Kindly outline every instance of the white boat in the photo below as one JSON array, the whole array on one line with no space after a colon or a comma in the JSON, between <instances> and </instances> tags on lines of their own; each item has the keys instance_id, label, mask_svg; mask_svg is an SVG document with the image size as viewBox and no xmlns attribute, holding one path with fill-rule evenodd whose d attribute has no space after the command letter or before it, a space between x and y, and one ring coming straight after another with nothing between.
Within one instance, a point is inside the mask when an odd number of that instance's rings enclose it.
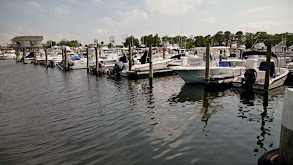
<instances>
[{"instance_id":1,"label":"white boat","mask_svg":"<svg viewBox=\"0 0 293 165\"><path fill-rule=\"evenodd\" d=\"M235 77L240 75L244 73L245 68L243 67L221 67L217 66L215 67L211 67L210 70L210 74L211 82L214 83L231 83L234 78ZM187 84L192 83L205 83L205 79L204 81L205 75L205 67L197 67L199 66L189 67L180 66L172 68L174 72L178 74Z\"/></svg>"},{"instance_id":2,"label":"white boat","mask_svg":"<svg viewBox=\"0 0 293 165\"><path fill-rule=\"evenodd\" d=\"M134 61L134 65L132 65L132 70L135 71L141 71L139 72L145 71L149 71L149 51L144 51L143 55L139 58L141 59L135 58ZM166 69L168 64L172 61L173 61L173 59L163 58L163 54L161 53L156 53L154 52L152 56L152 57L153 70L159 70ZM127 66L129 65L127 64L126 64Z\"/></svg>"},{"instance_id":3,"label":"white boat","mask_svg":"<svg viewBox=\"0 0 293 165\"><path fill-rule=\"evenodd\" d=\"M15 50L7 50L7 51L3 53L3 51L1 55L0 53L0 60L12 60L16 58L16 55Z\"/></svg>"},{"instance_id":4,"label":"white boat","mask_svg":"<svg viewBox=\"0 0 293 165\"><path fill-rule=\"evenodd\" d=\"M23 63L25 64L29 64L34 62L34 52L27 52L26 51L25 56ZM38 55L37 54L36 59L40 59L40 56Z\"/></svg>"},{"instance_id":5,"label":"white boat","mask_svg":"<svg viewBox=\"0 0 293 165\"><path fill-rule=\"evenodd\" d=\"M233 80L233 87L261 90L265 89L264 88L266 69L266 58L264 57L254 57L252 58L248 58L246 61L246 70L245 74L237 77ZM275 67L275 62L272 58L271 61L271 69L269 81L269 89L272 89L283 85L286 79L289 72L290 71L286 68ZM267 53L265 52L258 52L257 54L263 55Z\"/></svg>"},{"instance_id":6,"label":"white boat","mask_svg":"<svg viewBox=\"0 0 293 165\"><path fill-rule=\"evenodd\" d=\"M144 51L143 55L140 57L134 58L133 60L133 64L131 68L131 71L140 72L148 72L149 70L149 55L148 51ZM109 70L110 75L116 74L118 73L124 76L128 76L129 71L129 67L128 58L124 54L121 61L117 62L113 68ZM153 69L154 71L159 70L167 69L169 67L167 67L170 62L174 60L173 59L163 58L161 53L157 53L153 52L155 53L152 55L153 60L152 58Z\"/></svg>"},{"instance_id":7,"label":"white boat","mask_svg":"<svg viewBox=\"0 0 293 165\"><path fill-rule=\"evenodd\" d=\"M210 64L210 82L219 84L220 83L229 83L233 81L234 77L236 77L243 74L245 70L245 67L243 67L244 62L242 61L244 60L234 59L226 59L226 61L219 61L219 57L220 55L218 50L222 50L221 49L217 47L212 53ZM185 82L186 83L205 83L205 62L204 57L194 56L192 57L181 57L181 66L172 67L173 71L179 75Z\"/></svg>"},{"instance_id":8,"label":"white boat","mask_svg":"<svg viewBox=\"0 0 293 165\"><path fill-rule=\"evenodd\" d=\"M99 58L99 63L101 63L103 67L107 68L111 67L109 68L112 68L118 60L118 52L115 50L110 50L107 48L102 49L102 52L100 57Z\"/></svg>"}]
</instances>

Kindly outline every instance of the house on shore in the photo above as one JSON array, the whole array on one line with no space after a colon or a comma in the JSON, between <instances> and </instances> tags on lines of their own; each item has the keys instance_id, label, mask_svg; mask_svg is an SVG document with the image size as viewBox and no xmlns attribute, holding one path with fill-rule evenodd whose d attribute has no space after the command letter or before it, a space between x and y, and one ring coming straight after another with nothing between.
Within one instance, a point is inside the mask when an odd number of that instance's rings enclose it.
<instances>
[{"instance_id":1,"label":"house on shore","mask_svg":"<svg viewBox=\"0 0 293 165\"><path fill-rule=\"evenodd\" d=\"M43 38L43 36L17 36L12 39L11 38L12 44L9 45L9 47L14 49L16 51L31 51L41 49L43 48L42 42Z\"/></svg>"}]
</instances>

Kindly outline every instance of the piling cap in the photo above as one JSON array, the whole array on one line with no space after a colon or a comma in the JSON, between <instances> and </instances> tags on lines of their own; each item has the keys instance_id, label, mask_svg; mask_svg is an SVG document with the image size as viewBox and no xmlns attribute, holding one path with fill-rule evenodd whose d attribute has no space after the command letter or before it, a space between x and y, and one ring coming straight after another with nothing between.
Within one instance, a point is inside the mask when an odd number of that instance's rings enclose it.
<instances>
[{"instance_id":1,"label":"piling cap","mask_svg":"<svg viewBox=\"0 0 293 165\"><path fill-rule=\"evenodd\" d=\"M293 131L293 88L288 88L286 91L286 93L284 99L283 105L282 120L282 125L288 129Z\"/></svg>"}]
</instances>

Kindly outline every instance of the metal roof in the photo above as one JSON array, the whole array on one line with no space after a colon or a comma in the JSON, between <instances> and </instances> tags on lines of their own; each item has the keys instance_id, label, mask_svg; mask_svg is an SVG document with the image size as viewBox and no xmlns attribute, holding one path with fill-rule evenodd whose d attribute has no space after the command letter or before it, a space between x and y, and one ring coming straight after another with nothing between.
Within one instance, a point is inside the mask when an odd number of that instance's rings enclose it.
<instances>
[{"instance_id":1,"label":"metal roof","mask_svg":"<svg viewBox=\"0 0 293 165\"><path fill-rule=\"evenodd\" d=\"M43 36L19 36L15 37L11 40L15 42L20 41L42 41L43 40Z\"/></svg>"}]
</instances>

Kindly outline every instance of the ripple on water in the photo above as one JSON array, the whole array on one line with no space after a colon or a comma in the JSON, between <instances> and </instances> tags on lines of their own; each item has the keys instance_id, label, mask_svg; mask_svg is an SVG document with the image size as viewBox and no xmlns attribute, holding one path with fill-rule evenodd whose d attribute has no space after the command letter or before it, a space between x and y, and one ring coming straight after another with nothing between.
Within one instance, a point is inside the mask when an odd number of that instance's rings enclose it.
<instances>
[{"instance_id":1,"label":"ripple on water","mask_svg":"<svg viewBox=\"0 0 293 165\"><path fill-rule=\"evenodd\" d=\"M104 76L96 77L87 75L85 70L72 71L65 73L56 68L50 68L46 70L43 66L24 65L0 61L0 159L0 164L115 164L221 164L255 164L259 156L266 151L276 148L278 145L281 110L285 87L271 91L268 104L263 104L263 95L255 92L242 92L231 89L206 90L203 85L187 85L177 76L162 77L154 79L154 88L148 88L148 79L136 80L129 80L123 77L115 79Z\"/></svg>"}]
</instances>

